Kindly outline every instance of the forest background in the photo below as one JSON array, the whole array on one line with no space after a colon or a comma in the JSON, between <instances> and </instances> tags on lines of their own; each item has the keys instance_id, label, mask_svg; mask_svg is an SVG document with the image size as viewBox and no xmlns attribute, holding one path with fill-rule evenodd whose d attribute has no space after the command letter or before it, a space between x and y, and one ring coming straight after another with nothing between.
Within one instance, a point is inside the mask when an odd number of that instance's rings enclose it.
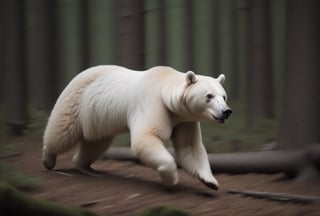
<instances>
[{"instance_id":1,"label":"forest background","mask_svg":"<svg viewBox=\"0 0 320 216\"><path fill-rule=\"evenodd\" d=\"M257 151L263 149L301 149L320 142L319 124L320 117L319 76L319 31L319 1L279 0L121 0L61 0L53 1L31 0L7 0L1 2L0 43L0 107L1 137L37 132L41 135L49 114L59 94L67 84L76 74L89 67L104 64L115 64L138 70L144 70L157 65L169 65L181 71L193 70L197 73L215 77L222 72L227 76L225 86L233 112L231 119L225 125L213 124L203 124L203 137L209 152ZM118 145L128 145L127 136L117 140Z\"/></svg>"}]
</instances>

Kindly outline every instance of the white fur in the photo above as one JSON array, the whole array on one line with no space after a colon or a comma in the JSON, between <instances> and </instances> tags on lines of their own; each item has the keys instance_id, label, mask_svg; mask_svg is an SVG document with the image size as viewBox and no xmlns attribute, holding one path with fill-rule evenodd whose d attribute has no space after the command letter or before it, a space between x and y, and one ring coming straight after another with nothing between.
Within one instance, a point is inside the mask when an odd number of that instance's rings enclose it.
<instances>
[{"instance_id":1,"label":"white fur","mask_svg":"<svg viewBox=\"0 0 320 216\"><path fill-rule=\"evenodd\" d=\"M175 148L177 159L183 168L192 175L197 177L204 182L218 186L218 182L212 175L205 148L202 142L199 121L215 121L215 118L220 118L222 111L228 107L223 98L226 94L221 84L224 80L224 75L216 79L205 76L196 75L192 72L184 73L179 72L169 67L155 67L143 72L135 71L117 66L97 66L82 72L71 81L59 97L53 109L44 134L43 161L45 166L49 169L54 168L56 156L78 145L78 151L73 159L77 167L89 165L95 161L110 145L114 136L120 133L129 131L131 135L131 144L133 152L138 158L148 166L158 171L165 184L176 184L178 180L177 166L174 159L166 149L164 145L171 137ZM207 94L215 95L213 99L208 99Z\"/></svg>"}]
</instances>

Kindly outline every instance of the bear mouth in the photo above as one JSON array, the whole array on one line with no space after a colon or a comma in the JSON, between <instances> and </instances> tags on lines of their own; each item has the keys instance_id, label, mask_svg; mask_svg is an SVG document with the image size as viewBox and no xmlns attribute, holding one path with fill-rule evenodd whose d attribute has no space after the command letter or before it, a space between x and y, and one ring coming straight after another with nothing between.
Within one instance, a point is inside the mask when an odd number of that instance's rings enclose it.
<instances>
[{"instance_id":1,"label":"bear mouth","mask_svg":"<svg viewBox=\"0 0 320 216\"><path fill-rule=\"evenodd\" d=\"M225 121L225 119L221 118L219 118L213 115L213 118L220 123L224 123Z\"/></svg>"}]
</instances>

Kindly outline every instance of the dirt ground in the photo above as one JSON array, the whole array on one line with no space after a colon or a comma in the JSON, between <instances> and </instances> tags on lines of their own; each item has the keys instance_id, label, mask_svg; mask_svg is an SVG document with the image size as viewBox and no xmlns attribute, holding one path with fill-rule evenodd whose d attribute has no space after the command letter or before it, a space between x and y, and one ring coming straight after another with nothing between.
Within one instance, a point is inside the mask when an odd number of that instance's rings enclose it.
<instances>
[{"instance_id":1,"label":"dirt ground","mask_svg":"<svg viewBox=\"0 0 320 216\"><path fill-rule=\"evenodd\" d=\"M86 176L74 170L71 161L72 154L64 155L58 158L56 170L63 173L57 173L46 171L41 162L41 137L21 137L11 141L10 145L13 145L23 153L19 156L2 159L22 170L28 175L42 178L42 183L33 190L26 192L42 200L47 200L67 206L73 206L82 207L102 215L136 215L147 207L162 205L169 205L186 211L193 215L247 215L320 215L320 203L308 204L273 201L230 194L226 190L254 190L258 191L320 196L320 182L309 182L279 181L282 175L258 175L254 174L242 175L233 175L219 174L215 175L220 183L220 191L213 191L203 185L197 180L186 174L183 170L179 170L180 180L179 185L171 189L165 188L161 183L157 173L141 165L131 162L124 162L107 160L96 162L92 167L104 173L102 177Z\"/></svg>"}]
</instances>

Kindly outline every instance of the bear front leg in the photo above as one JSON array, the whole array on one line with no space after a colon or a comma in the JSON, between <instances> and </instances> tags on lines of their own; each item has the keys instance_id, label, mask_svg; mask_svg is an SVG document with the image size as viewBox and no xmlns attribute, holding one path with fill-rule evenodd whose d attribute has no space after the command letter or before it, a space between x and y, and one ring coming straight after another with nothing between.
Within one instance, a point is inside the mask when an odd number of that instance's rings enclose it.
<instances>
[{"instance_id":1,"label":"bear front leg","mask_svg":"<svg viewBox=\"0 0 320 216\"><path fill-rule=\"evenodd\" d=\"M167 150L164 145L164 144L158 137L150 135L145 135L135 139L132 142L132 150L135 156L139 158L146 166L150 167L158 172L162 180L165 185L174 185L178 183L178 177L177 166L173 157Z\"/></svg>"},{"instance_id":2,"label":"bear front leg","mask_svg":"<svg viewBox=\"0 0 320 216\"><path fill-rule=\"evenodd\" d=\"M185 123L182 123L176 126L173 131L172 137L172 141L175 149L175 153L178 161L182 168L186 170L190 174L200 179L200 181L210 188L216 190L218 189L219 185L217 181L212 174L206 150L202 142L200 126L199 122L189 122Z\"/></svg>"}]
</instances>

